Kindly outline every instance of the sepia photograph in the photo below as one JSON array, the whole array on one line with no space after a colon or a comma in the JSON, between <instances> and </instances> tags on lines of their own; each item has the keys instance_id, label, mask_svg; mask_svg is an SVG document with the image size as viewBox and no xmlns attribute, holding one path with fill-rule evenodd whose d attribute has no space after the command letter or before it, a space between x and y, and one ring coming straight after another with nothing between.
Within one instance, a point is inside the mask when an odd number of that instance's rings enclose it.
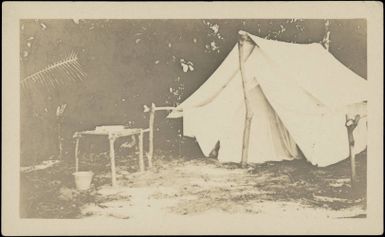
<instances>
[{"instance_id":1,"label":"sepia photograph","mask_svg":"<svg viewBox=\"0 0 385 237\"><path fill-rule=\"evenodd\" d=\"M382 233L382 111L373 112L383 100L382 83L382 53L374 57L372 47L382 47L382 28L374 34L370 27L382 27L382 5L363 2L356 5L351 2L352 15L358 9L362 14L343 17L330 10L330 15L313 16L293 14L284 10L292 8L284 4L251 4L255 11L246 11L242 18L242 8L248 5L231 3L236 6L238 15L228 14L229 4L219 7L225 13L211 16L198 10L210 3L192 4L121 3L123 9L113 14L120 4L63 3L63 15L55 16L61 5L51 2L20 5L20 16L2 23L4 28L12 27L13 69L2 70L12 77L2 83L10 95L10 80L16 90L11 97L19 102L11 105L8 100L3 102L3 117L5 108L16 115L5 120L14 123L15 130L3 129L2 138L13 137L1 146L7 148L3 154L2 193L12 195L12 214L2 211L2 218L7 216L7 234L71 234L71 235L105 234L333 234L353 233ZM2 5L3 14L19 8L17 4ZM341 3L334 8L326 4L319 5L327 13L328 8L344 12ZM36 13L39 6L55 10L47 15ZM33 225L43 226L43 230L14 230ZM283 14L273 14L271 11L279 5ZM219 3L211 3L213 14ZM270 14L258 14L264 7ZM4 146L11 143L18 151ZM137 15L126 14L131 11L138 11ZM308 3L297 7L313 7ZM338 223L347 223L343 229Z\"/></svg>"}]
</instances>

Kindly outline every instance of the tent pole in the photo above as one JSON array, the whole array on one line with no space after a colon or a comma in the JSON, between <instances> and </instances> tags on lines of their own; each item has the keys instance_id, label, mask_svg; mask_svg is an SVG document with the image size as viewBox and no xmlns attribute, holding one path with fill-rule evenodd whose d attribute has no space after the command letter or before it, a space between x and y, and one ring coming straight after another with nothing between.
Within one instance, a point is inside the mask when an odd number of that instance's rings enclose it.
<instances>
[{"instance_id":1,"label":"tent pole","mask_svg":"<svg viewBox=\"0 0 385 237\"><path fill-rule=\"evenodd\" d=\"M239 36L240 36L238 44L239 54L239 59L240 71L242 79L242 84L245 106L245 116L244 127L243 136L242 149L241 166L244 167L246 166L248 159L249 144L250 132L252 116L252 112L250 106L247 89L246 86L246 82L244 64L244 47L243 47L247 39L247 34L242 32L239 32Z\"/></svg>"},{"instance_id":2,"label":"tent pole","mask_svg":"<svg viewBox=\"0 0 385 237\"><path fill-rule=\"evenodd\" d=\"M356 193L357 178L356 171L355 153L354 150L355 143L354 139L353 132L357 125L360 118L358 114L354 119L350 119L348 115L346 113L346 121L345 125L347 129L348 137L349 149L349 153L351 164L351 184L353 195L357 194Z\"/></svg>"}]
</instances>

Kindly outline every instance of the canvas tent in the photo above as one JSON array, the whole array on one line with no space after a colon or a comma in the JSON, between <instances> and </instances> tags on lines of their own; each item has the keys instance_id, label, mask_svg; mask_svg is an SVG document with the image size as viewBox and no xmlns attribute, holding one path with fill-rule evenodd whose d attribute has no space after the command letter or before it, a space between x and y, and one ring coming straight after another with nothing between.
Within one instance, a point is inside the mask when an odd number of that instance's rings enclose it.
<instances>
[{"instance_id":1,"label":"canvas tent","mask_svg":"<svg viewBox=\"0 0 385 237\"><path fill-rule=\"evenodd\" d=\"M318 43L306 44L296 44L264 39L247 33L248 39L247 56L244 60L244 76L251 106L253 115L251 122L248 156L248 162L260 163L267 161L276 161L286 159L295 159L301 154L314 165L325 166L335 163L349 157L349 147L345 122L345 114L351 115L360 114L362 118L354 131L355 143L355 152L359 152L365 149L367 128L366 115L366 104L368 88L368 82L347 68ZM224 162L240 162L242 151L242 143L245 115L245 106L240 69L240 63L238 45L236 45L218 68L202 86L174 110L168 117L173 118L183 117L183 132L185 136L195 137L203 153L208 156L219 140L220 144L218 159Z\"/></svg>"}]
</instances>

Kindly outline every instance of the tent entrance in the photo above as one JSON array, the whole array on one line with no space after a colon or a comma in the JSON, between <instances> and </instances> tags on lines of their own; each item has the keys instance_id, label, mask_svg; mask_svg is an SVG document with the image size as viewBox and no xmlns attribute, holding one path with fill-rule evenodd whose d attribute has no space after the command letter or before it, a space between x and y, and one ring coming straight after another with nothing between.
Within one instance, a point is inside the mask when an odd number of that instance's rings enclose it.
<instances>
[{"instance_id":1,"label":"tent entrance","mask_svg":"<svg viewBox=\"0 0 385 237\"><path fill-rule=\"evenodd\" d=\"M277 160L298 158L299 154L298 148L296 143L277 114L272 107L265 96L260 86L256 86L252 91L250 98L254 115L252 120L250 141L249 156L249 162L263 162L269 160Z\"/></svg>"},{"instance_id":2,"label":"tent entrance","mask_svg":"<svg viewBox=\"0 0 385 237\"><path fill-rule=\"evenodd\" d=\"M248 152L248 162L255 163L261 163L267 161L277 161L297 158L299 155L299 150L296 143L277 114L268 101L259 85L250 90L250 99L253 116L251 123L250 134L250 143ZM224 122L229 125L223 127L219 135L220 145L218 153L218 159L223 162L229 162L240 161L242 150L242 140L244 124L245 108L244 104L240 103L237 109L230 113L233 115Z\"/></svg>"}]
</instances>

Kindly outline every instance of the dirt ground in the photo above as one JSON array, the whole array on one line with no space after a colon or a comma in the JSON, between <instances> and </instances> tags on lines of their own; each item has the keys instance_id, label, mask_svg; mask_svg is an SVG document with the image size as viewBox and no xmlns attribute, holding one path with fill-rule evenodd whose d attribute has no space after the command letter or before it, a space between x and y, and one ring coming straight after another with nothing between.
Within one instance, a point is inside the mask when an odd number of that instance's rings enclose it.
<instances>
[{"instance_id":1,"label":"dirt ground","mask_svg":"<svg viewBox=\"0 0 385 237\"><path fill-rule=\"evenodd\" d=\"M81 156L80 170L92 170L95 174L89 191L77 191L73 179L74 165L72 160L61 161L48 168L32 171L21 171L21 209L20 214L22 218L114 218L136 220L142 220L150 217L185 216L205 216L215 213L261 215L315 216L325 218L341 218L366 217L366 151L357 156L357 167L359 182L353 194L350 184L350 161L346 160L331 166L323 168L315 167L303 160L284 161L250 165L245 169L234 163L221 163L214 159L190 157L180 157L157 150L153 167L142 173L138 172L137 158L135 154L117 156L117 172L118 188L111 187L109 159L107 153L93 154L85 154Z\"/></svg>"}]
</instances>

